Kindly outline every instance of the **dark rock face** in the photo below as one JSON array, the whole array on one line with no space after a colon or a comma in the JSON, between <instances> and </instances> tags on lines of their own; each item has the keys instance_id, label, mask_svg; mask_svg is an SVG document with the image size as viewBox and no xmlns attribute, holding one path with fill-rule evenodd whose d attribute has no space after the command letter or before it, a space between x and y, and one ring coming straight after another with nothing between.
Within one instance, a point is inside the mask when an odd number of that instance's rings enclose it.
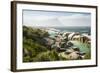
<instances>
[{"instance_id":1,"label":"dark rock face","mask_svg":"<svg viewBox=\"0 0 100 73\"><path fill-rule=\"evenodd\" d=\"M73 46L73 43L71 42L69 42L67 43L69 47Z\"/></svg>"},{"instance_id":2,"label":"dark rock face","mask_svg":"<svg viewBox=\"0 0 100 73\"><path fill-rule=\"evenodd\" d=\"M77 47L73 47L74 52L75 51L79 51L80 53L80 49Z\"/></svg>"}]
</instances>

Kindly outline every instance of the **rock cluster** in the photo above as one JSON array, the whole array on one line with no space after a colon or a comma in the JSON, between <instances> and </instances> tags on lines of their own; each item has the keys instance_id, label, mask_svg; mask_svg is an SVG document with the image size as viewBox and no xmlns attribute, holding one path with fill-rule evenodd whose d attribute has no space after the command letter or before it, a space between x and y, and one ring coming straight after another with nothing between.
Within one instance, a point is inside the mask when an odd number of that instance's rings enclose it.
<instances>
[{"instance_id":1,"label":"rock cluster","mask_svg":"<svg viewBox=\"0 0 100 73\"><path fill-rule=\"evenodd\" d=\"M73 42L70 41L78 41L83 43L92 44L90 42L91 40L89 36L90 35L85 34L81 34L77 32L67 32L63 33L59 33L53 38L45 38L47 42L47 45L51 46L49 47L52 48L56 49L56 51L60 53L60 56L62 52L64 54L62 56L68 59L84 59L85 53L86 52L82 52L81 53L80 48L76 47L75 48Z\"/></svg>"}]
</instances>

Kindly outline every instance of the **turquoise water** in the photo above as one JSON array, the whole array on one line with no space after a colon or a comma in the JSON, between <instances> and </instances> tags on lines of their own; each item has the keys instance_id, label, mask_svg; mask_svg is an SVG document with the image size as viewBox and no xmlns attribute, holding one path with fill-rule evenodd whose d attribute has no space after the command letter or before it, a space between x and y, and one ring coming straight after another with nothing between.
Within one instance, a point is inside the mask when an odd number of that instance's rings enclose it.
<instances>
[{"instance_id":1,"label":"turquoise water","mask_svg":"<svg viewBox=\"0 0 100 73\"><path fill-rule=\"evenodd\" d=\"M87 44L76 41L71 41L75 44L73 45L81 49L80 50L80 51L88 53L90 52L90 49L87 45Z\"/></svg>"},{"instance_id":2,"label":"turquoise water","mask_svg":"<svg viewBox=\"0 0 100 73\"><path fill-rule=\"evenodd\" d=\"M71 41L75 44L73 45L81 49L80 50L80 51L86 53L86 56L88 56L87 59L90 59L91 57L91 47L88 47L87 44L76 41ZM89 46L91 46L90 44Z\"/></svg>"}]
</instances>

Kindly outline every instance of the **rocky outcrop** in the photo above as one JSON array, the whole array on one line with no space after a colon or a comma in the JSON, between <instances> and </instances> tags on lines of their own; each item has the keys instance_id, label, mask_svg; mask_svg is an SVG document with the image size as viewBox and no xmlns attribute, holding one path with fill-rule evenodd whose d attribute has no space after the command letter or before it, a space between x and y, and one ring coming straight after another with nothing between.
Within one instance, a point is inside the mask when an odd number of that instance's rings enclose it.
<instances>
[{"instance_id":1,"label":"rocky outcrop","mask_svg":"<svg viewBox=\"0 0 100 73\"><path fill-rule=\"evenodd\" d=\"M73 60L80 59L84 59L85 55L85 53L84 52L80 52L79 48L75 47L73 47L66 50L66 51L60 54L62 56L66 58L66 59Z\"/></svg>"},{"instance_id":2,"label":"rocky outcrop","mask_svg":"<svg viewBox=\"0 0 100 73\"><path fill-rule=\"evenodd\" d=\"M73 60L78 59L84 59L85 55L85 52L81 52L80 49L81 48L75 47L74 48L74 44L70 41L80 41L81 42L90 44L91 42L90 37L87 35L83 35L77 32L78 33L74 32L72 33L70 32L65 32L61 34L59 32L53 39L51 38L45 38L46 42L47 40L46 44L49 46L51 47L49 48L54 48L59 54L60 52L59 56L60 55L67 59Z\"/></svg>"}]
</instances>

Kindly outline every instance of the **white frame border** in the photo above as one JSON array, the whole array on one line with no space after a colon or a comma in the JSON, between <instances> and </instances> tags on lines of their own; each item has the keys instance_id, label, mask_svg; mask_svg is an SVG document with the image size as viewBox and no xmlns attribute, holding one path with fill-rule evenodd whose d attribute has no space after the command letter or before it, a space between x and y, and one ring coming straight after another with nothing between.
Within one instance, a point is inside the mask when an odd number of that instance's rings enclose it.
<instances>
[{"instance_id":1,"label":"white frame border","mask_svg":"<svg viewBox=\"0 0 100 73\"><path fill-rule=\"evenodd\" d=\"M96 35L95 37L96 33L96 25L94 25L96 22L96 9L90 8L86 8L82 7L84 8L78 7L71 7L67 6L69 7L65 6L66 7L62 6L63 7L59 6L55 6L45 5L47 6L43 5L39 5L23 4L17 4L17 25L16 23L17 27L17 49L16 47L17 51L17 58L16 56L17 60L16 58L17 62L16 60L17 64L17 69L30 69L34 68L32 69L42 68L46 68L59 67L63 67L74 66L78 66L91 65L95 65L96 61ZM79 61L81 60L66 61L62 61L48 62L42 62L26 63L22 63L22 49L21 51L22 47L22 9L38 10L42 10L55 11L55 10L58 11L64 11L79 12L90 12L91 14L91 32L92 30L91 35L92 38L91 39L92 44L90 45L92 45L91 48L91 60L83 60Z\"/></svg>"}]
</instances>

